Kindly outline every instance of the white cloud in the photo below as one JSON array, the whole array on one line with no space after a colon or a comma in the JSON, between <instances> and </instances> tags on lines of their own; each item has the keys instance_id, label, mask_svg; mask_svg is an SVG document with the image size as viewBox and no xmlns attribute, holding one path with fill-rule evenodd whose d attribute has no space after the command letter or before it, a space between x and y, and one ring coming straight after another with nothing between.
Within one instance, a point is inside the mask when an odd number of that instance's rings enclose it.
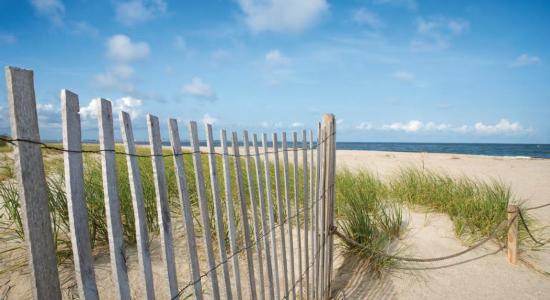
<instances>
[{"instance_id":1,"label":"white cloud","mask_svg":"<svg viewBox=\"0 0 550 300\"><path fill-rule=\"evenodd\" d=\"M39 123L41 127L50 128L57 128L61 126L60 121L61 123L60 116L60 112L59 108L50 103L37 103L37 114Z\"/></svg>"},{"instance_id":2,"label":"white cloud","mask_svg":"<svg viewBox=\"0 0 550 300\"><path fill-rule=\"evenodd\" d=\"M99 30L94 27L87 22L85 21L80 21L73 24L72 32L76 34L89 36L92 37L99 37L100 35Z\"/></svg>"},{"instance_id":3,"label":"white cloud","mask_svg":"<svg viewBox=\"0 0 550 300\"><path fill-rule=\"evenodd\" d=\"M202 120L201 118L202 123L209 124L215 124L218 120L218 119L214 117L207 113L203 115Z\"/></svg>"},{"instance_id":4,"label":"white cloud","mask_svg":"<svg viewBox=\"0 0 550 300\"><path fill-rule=\"evenodd\" d=\"M194 77L191 82L191 83L184 85L182 89L183 93L194 97L201 98L209 100L214 100L217 98L216 94L212 88L208 84L204 82L199 77Z\"/></svg>"},{"instance_id":5,"label":"white cloud","mask_svg":"<svg viewBox=\"0 0 550 300\"><path fill-rule=\"evenodd\" d=\"M475 132L481 134L509 134L529 132L533 130L530 128L525 128L518 122L511 122L506 119L501 119L498 123L494 124L485 124L481 122L477 122L474 126Z\"/></svg>"},{"instance_id":6,"label":"white cloud","mask_svg":"<svg viewBox=\"0 0 550 300\"><path fill-rule=\"evenodd\" d=\"M182 36L178 35L177 35L174 40L174 45L177 49L181 50L185 50L187 48L187 44L185 40Z\"/></svg>"},{"instance_id":7,"label":"white cloud","mask_svg":"<svg viewBox=\"0 0 550 300\"><path fill-rule=\"evenodd\" d=\"M291 125L292 128L299 128L304 126L304 124L300 122L293 122Z\"/></svg>"},{"instance_id":8,"label":"white cloud","mask_svg":"<svg viewBox=\"0 0 550 300\"><path fill-rule=\"evenodd\" d=\"M405 71L398 71L392 74L392 76L396 79L400 80L401 81L411 82L415 80L415 75L412 73Z\"/></svg>"},{"instance_id":9,"label":"white cloud","mask_svg":"<svg viewBox=\"0 0 550 300\"><path fill-rule=\"evenodd\" d=\"M290 63L290 59L284 55L283 55L278 49L270 50L265 56L265 59L268 64L272 66L284 66L289 64Z\"/></svg>"},{"instance_id":10,"label":"white cloud","mask_svg":"<svg viewBox=\"0 0 550 300\"><path fill-rule=\"evenodd\" d=\"M63 20L65 13L65 6L61 0L31 0L31 4L37 13L46 17L50 20L53 24L58 26L63 24Z\"/></svg>"},{"instance_id":11,"label":"white cloud","mask_svg":"<svg viewBox=\"0 0 550 300\"><path fill-rule=\"evenodd\" d=\"M542 61L539 56L534 56L526 54L522 54L516 58L514 62L511 63L511 66L515 67L519 67L531 65L536 65L541 63Z\"/></svg>"},{"instance_id":12,"label":"white cloud","mask_svg":"<svg viewBox=\"0 0 550 300\"><path fill-rule=\"evenodd\" d=\"M132 118L136 118L141 115L141 109L143 102L142 100L130 96L126 96L116 100L112 102L113 116L117 117L121 111L128 112ZM87 121L93 121L97 119L98 114L98 110L100 106L100 98L95 98L90 101L88 105L80 108L80 114L84 122Z\"/></svg>"},{"instance_id":13,"label":"white cloud","mask_svg":"<svg viewBox=\"0 0 550 300\"><path fill-rule=\"evenodd\" d=\"M406 123L396 122L391 124L385 125L383 125L382 129L387 130L401 131L410 132L416 132L423 128L424 124L420 121L416 120L412 120Z\"/></svg>"},{"instance_id":14,"label":"white cloud","mask_svg":"<svg viewBox=\"0 0 550 300\"><path fill-rule=\"evenodd\" d=\"M361 25L367 25L373 28L379 28L384 26L383 22L380 19L376 14L372 12L365 8L360 8L353 11L352 16L353 21Z\"/></svg>"},{"instance_id":15,"label":"white cloud","mask_svg":"<svg viewBox=\"0 0 550 300\"><path fill-rule=\"evenodd\" d=\"M265 31L282 32L299 32L308 28L318 21L321 16L328 11L329 6L326 0L302 0L298 1L292 0L239 0L239 4L245 15L245 22L252 31L257 32Z\"/></svg>"},{"instance_id":16,"label":"white cloud","mask_svg":"<svg viewBox=\"0 0 550 300\"><path fill-rule=\"evenodd\" d=\"M125 64L120 64L112 67L104 73L96 75L94 79L94 83L99 87L103 89L109 90L120 91L125 93L129 93L134 91L134 87L131 81L134 72L133 68L129 65Z\"/></svg>"},{"instance_id":17,"label":"white cloud","mask_svg":"<svg viewBox=\"0 0 550 300\"><path fill-rule=\"evenodd\" d=\"M373 2L376 4L386 4L391 5L404 7L409 9L414 10L417 8L417 4L416 0L374 0Z\"/></svg>"},{"instance_id":18,"label":"white cloud","mask_svg":"<svg viewBox=\"0 0 550 300\"><path fill-rule=\"evenodd\" d=\"M146 58L149 55L150 51L149 45L145 42L132 42L128 36L120 34L118 34L109 38L107 42L107 51L106 55L111 59L120 62L129 62Z\"/></svg>"},{"instance_id":19,"label":"white cloud","mask_svg":"<svg viewBox=\"0 0 550 300\"><path fill-rule=\"evenodd\" d=\"M370 130L374 129L374 127L372 123L370 122L362 122L356 126L356 129L363 130Z\"/></svg>"},{"instance_id":20,"label":"white cloud","mask_svg":"<svg viewBox=\"0 0 550 300\"><path fill-rule=\"evenodd\" d=\"M469 30L470 26L469 22L463 19L453 19L444 17L420 18L417 19L417 33L411 44L413 50L422 51L433 51L442 50L450 47L452 39L465 33Z\"/></svg>"},{"instance_id":21,"label":"white cloud","mask_svg":"<svg viewBox=\"0 0 550 300\"><path fill-rule=\"evenodd\" d=\"M133 0L129 1L118 2L116 5L116 19L121 23L128 26L137 24L145 22L165 13L166 11L166 2L163 0Z\"/></svg>"},{"instance_id":22,"label":"white cloud","mask_svg":"<svg viewBox=\"0 0 550 300\"><path fill-rule=\"evenodd\" d=\"M15 36L11 34L1 33L0 34L0 45L4 44L9 45L15 44L17 40Z\"/></svg>"}]
</instances>

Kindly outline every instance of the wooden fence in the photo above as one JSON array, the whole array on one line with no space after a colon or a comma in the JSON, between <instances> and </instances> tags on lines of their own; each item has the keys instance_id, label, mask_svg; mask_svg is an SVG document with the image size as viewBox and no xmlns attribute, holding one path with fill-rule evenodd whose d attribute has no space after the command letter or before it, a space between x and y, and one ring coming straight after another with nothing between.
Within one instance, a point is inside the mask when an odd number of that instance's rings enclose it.
<instances>
[{"instance_id":1,"label":"wooden fence","mask_svg":"<svg viewBox=\"0 0 550 300\"><path fill-rule=\"evenodd\" d=\"M325 115L318 128L317 143L313 131L302 131L300 139L293 131L291 147L284 132L280 138L275 132L270 143L266 134L261 135L261 147L256 133L251 136L244 130L240 141L236 132L232 132L230 152L225 129L220 132L221 151L215 149L212 125L206 125L206 151L201 153L196 122L189 122L190 151L183 151L176 119L168 120L171 155L163 154L159 120L153 115L146 116L151 155L137 155L131 120L128 113L121 112L119 118L124 147L124 153L116 151L113 124L114 119L111 102L101 98L98 112L99 148L101 163L112 282L117 299L130 299L137 289L142 298L154 299L156 288L164 290L165 298L176 299L193 293L195 298L232 299L329 299L330 292L333 251L335 159L335 117L330 114ZM58 299L62 298L48 204L48 195L39 132L32 71L7 66L5 72L20 201L32 283L32 291L34 299ZM78 95L62 89L61 100L63 147L65 179L75 279L80 299L98 299L98 295L88 225L88 214L84 190L83 153L81 142L81 127ZM126 155L136 233L139 279L135 286L130 285L126 262L119 200L117 193L117 172L115 155ZM142 156L150 157L152 161L161 247L163 287L154 286L148 231L145 216L144 196L138 160ZM186 241L186 253L175 253L173 223L179 221L171 217L164 164L171 160L174 165ZM192 155L200 219L194 218L183 155ZM187 284L178 286L176 255L187 255L190 262L191 279ZM209 214L205 176L201 160L207 156L214 215ZM203 239L205 261L199 260L198 238ZM214 237L223 237L226 229L229 233L229 246L224 238L213 238L210 218L214 218ZM200 222L202 237L196 236L195 222ZM218 155L223 166L223 174L217 174ZM237 191L235 200L231 191L235 185ZM223 176L223 196L219 185ZM238 212L241 222L236 223Z\"/></svg>"}]
</instances>

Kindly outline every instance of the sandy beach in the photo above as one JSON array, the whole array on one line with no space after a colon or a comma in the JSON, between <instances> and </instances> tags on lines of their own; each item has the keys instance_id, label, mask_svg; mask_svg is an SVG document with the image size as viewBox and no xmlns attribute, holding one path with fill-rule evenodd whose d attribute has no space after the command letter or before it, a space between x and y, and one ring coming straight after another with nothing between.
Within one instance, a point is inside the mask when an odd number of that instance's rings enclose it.
<instances>
[{"instance_id":1,"label":"sandy beach","mask_svg":"<svg viewBox=\"0 0 550 300\"><path fill-rule=\"evenodd\" d=\"M351 258L346 258L340 255L336 260L335 281L333 295L339 299L476 299L503 299L508 298L545 299L550 293L550 277L541 273L550 271L550 251L537 252L527 251L521 254L526 261L514 266L506 262L506 252L499 251L499 246L494 243L489 243L460 257L438 263L408 264L381 278L370 278L363 273L365 268ZM352 170L367 169L376 173L383 179L389 177L401 168L411 166L443 172L455 176L463 175L484 180L498 180L510 185L513 193L529 207L550 202L550 159L536 159L448 154L359 151L339 150L337 154L337 164L339 168L348 168ZM407 246L407 255L417 257L437 257L457 252L466 248L454 235L451 221L445 214L410 212L408 230L400 244ZM541 226L550 226L550 206L532 212L532 216L538 220Z\"/></svg>"}]
</instances>

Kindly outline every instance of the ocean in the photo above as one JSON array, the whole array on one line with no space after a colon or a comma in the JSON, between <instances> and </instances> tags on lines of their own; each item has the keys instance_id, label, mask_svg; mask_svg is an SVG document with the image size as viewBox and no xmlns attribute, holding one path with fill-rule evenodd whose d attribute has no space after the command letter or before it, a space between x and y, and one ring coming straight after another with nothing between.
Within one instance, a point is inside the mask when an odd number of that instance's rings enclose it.
<instances>
[{"instance_id":1,"label":"ocean","mask_svg":"<svg viewBox=\"0 0 550 300\"><path fill-rule=\"evenodd\" d=\"M472 143L398 143L386 142L382 143L368 142L337 142L336 147L339 150L364 150L383 151L406 152L450 153L455 154L487 155L496 156L530 157L533 158L550 158L550 144L494 144Z\"/></svg>"}]
</instances>

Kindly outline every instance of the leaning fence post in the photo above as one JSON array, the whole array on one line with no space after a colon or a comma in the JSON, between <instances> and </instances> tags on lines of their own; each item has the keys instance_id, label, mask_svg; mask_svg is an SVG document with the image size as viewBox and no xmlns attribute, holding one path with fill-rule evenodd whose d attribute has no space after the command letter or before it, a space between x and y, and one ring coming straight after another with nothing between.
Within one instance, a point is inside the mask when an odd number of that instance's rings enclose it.
<instances>
[{"instance_id":1,"label":"leaning fence post","mask_svg":"<svg viewBox=\"0 0 550 300\"><path fill-rule=\"evenodd\" d=\"M323 117L323 127L325 134L325 144L324 148L325 160L325 170L326 174L325 179L325 189L324 193L325 197L324 202L326 202L326 226L324 230L329 230L326 234L328 240L326 260L327 260L326 271L326 293L325 298L329 300L331 291L331 276L333 260L333 241L332 228L334 228L335 180L335 172L336 148L335 137L336 139L335 116L332 114L325 114Z\"/></svg>"},{"instance_id":2,"label":"leaning fence post","mask_svg":"<svg viewBox=\"0 0 550 300\"><path fill-rule=\"evenodd\" d=\"M48 205L48 195L41 149L39 144L24 142L19 142L15 150L15 162L23 225L27 246L33 298L38 299L61 299L61 294L55 249L51 227ZM34 88L33 71L6 66L5 71L7 98L10 110L12 135L14 139L21 139L35 141L40 141Z\"/></svg>"},{"instance_id":3,"label":"leaning fence post","mask_svg":"<svg viewBox=\"0 0 550 300\"><path fill-rule=\"evenodd\" d=\"M99 299L94 272L94 262L92 254L88 224L88 215L84 192L83 160L81 150L82 150L81 139L81 124L79 112L79 101L77 95L67 90L61 90L61 97L62 126L63 138L63 148L69 150L63 153L64 157L64 163L66 194L68 210L68 215L70 223L70 231L76 280L80 299Z\"/></svg>"},{"instance_id":4,"label":"leaning fence post","mask_svg":"<svg viewBox=\"0 0 550 300\"><path fill-rule=\"evenodd\" d=\"M518 240L518 221L519 207L516 205L508 205L507 211L508 223L507 246L507 254L508 262L512 264L517 264Z\"/></svg>"}]
</instances>

